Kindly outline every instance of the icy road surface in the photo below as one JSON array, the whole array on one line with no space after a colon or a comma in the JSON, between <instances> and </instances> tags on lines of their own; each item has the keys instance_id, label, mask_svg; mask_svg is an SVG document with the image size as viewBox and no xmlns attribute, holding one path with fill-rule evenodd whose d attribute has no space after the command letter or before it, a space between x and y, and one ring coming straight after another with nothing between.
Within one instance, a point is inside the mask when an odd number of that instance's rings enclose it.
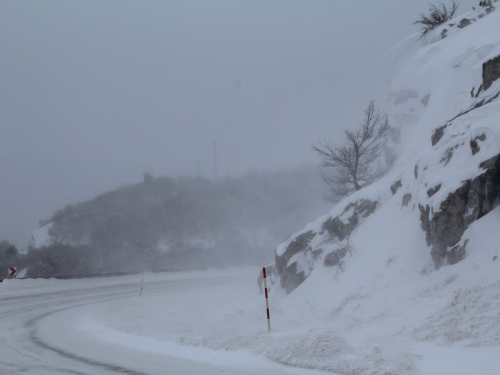
<instances>
[{"instance_id":1,"label":"icy road surface","mask_svg":"<svg viewBox=\"0 0 500 375\"><path fill-rule=\"evenodd\" d=\"M426 277L413 285L414 293L407 286L400 289L406 294L397 294L395 290L378 289L377 284L369 295L357 293L339 308L335 303L335 296L325 290L323 286L334 281L326 268L310 277L317 284L317 288L299 289L287 297L277 289L270 293L272 333L267 332L265 301L257 286L258 268L236 268L232 269L156 274L144 273L144 293L139 296L141 275L74 280L4 280L0 285L0 375L23 374L97 374L167 374L323 375L328 374L359 375L498 375L500 366L499 326L500 312L500 281L485 280L473 288L465 288L470 277L456 280L434 290L435 282ZM434 277L450 278L444 272L454 271L450 267Z\"/></svg>"},{"instance_id":2,"label":"icy road surface","mask_svg":"<svg viewBox=\"0 0 500 375\"><path fill-rule=\"evenodd\" d=\"M162 301L168 305L170 300L174 300L179 312L185 310L188 317L199 317L198 321L192 321L194 326L204 319L204 300L197 302L189 298L189 292L203 293L204 288L214 289L221 288L248 282L255 270L233 271L225 276L214 276L215 272L209 273L191 273L154 275L146 274L143 296L139 296L140 275L82 280L6 280L0 284L0 374L104 374L235 374L302 374L317 375L325 372L289 367L273 362L263 356L241 351L224 351L183 345L167 339L169 332L162 332L161 339L132 332L135 325L142 324L152 331L162 329L122 310L122 306L143 306L146 313L151 301ZM119 320L130 320L130 328L117 329L103 323L103 319L113 319L113 310ZM190 330L189 319L181 319L185 326L180 328ZM171 317L167 308L164 318L167 324ZM238 274L245 273L243 280ZM186 298L177 298L185 294Z\"/></svg>"}]
</instances>

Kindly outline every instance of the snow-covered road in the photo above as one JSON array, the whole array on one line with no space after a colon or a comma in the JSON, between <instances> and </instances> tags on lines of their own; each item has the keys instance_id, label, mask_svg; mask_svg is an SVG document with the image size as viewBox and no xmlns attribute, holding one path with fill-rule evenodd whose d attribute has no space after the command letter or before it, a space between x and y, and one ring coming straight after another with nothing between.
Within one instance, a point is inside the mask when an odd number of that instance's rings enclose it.
<instances>
[{"instance_id":1,"label":"snow-covered road","mask_svg":"<svg viewBox=\"0 0 500 375\"><path fill-rule=\"evenodd\" d=\"M151 299L168 301L171 296L208 287L212 289L238 281L238 277L210 278L197 277L180 279L169 277L161 281L161 276L152 275L153 281L146 282L144 295L140 298L138 285L131 276L96 280L18 280L6 281L0 285L0 374L120 374L259 374L319 374L323 372L289 367L272 362L263 356L240 351L227 352L181 345L175 342L119 330L97 323L100 316L121 306L143 304L146 310ZM178 306L179 310L192 309L190 299L175 301L182 304L185 300L186 306Z\"/></svg>"},{"instance_id":2,"label":"snow-covered road","mask_svg":"<svg viewBox=\"0 0 500 375\"><path fill-rule=\"evenodd\" d=\"M144 293L139 296L141 275L75 280L4 280L0 285L0 375L23 374L78 374L99 375L122 374L170 374L323 375L327 374L364 375L382 374L403 375L497 375L500 361L499 330L500 282L487 280L473 288L460 288L462 279L455 280L455 286L446 283L447 290L439 289L432 294L428 288L432 281L415 283L415 291L407 294L406 303L396 303L405 297L392 290L392 294L375 290L369 295L356 294L336 309L334 295L326 295L320 284L311 294L310 289L280 297L277 289L270 294L272 332L267 332L264 297L259 294L256 279L259 270L254 268L231 269L155 274L145 273Z\"/></svg>"}]
</instances>

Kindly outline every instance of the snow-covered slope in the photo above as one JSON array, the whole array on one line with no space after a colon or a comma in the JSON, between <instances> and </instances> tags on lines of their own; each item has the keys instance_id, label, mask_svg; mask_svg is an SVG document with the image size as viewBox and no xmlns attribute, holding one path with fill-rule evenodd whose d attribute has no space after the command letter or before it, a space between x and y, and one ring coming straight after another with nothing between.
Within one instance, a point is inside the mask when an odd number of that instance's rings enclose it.
<instances>
[{"instance_id":1,"label":"snow-covered slope","mask_svg":"<svg viewBox=\"0 0 500 375\"><path fill-rule=\"evenodd\" d=\"M378 258L414 254L421 262L419 272L427 273L436 271L442 266L467 261L467 254L476 250L466 244L467 238L462 235L470 224L492 211L498 203L499 194L500 114L500 11L487 14L483 9L453 20L427 34L424 40L415 35L399 45L391 54L394 61L394 74L389 91L387 109L391 125L401 131L398 163L388 175L374 184L348 197L335 206L329 215L320 218L279 246L276 252L276 270L280 277L281 285L289 292L295 288L319 266L337 266L340 279L346 277L353 266L375 251ZM388 249L393 242L398 249L394 255ZM376 244L375 236L382 234L383 242ZM409 241L414 231L416 237ZM488 70L494 72L488 78ZM415 265L415 258L409 262ZM405 226L398 228L406 220Z\"/></svg>"},{"instance_id":2,"label":"snow-covered slope","mask_svg":"<svg viewBox=\"0 0 500 375\"><path fill-rule=\"evenodd\" d=\"M373 348L383 345L398 358L390 373L413 373L419 362L402 354L412 352L418 343L429 343L433 345L488 346L500 344L500 306L498 302L500 279L500 197L500 10L480 10L463 15L437 28L421 40L417 34L403 41L390 55L393 71L386 108L391 125L401 130L397 165L383 179L341 201L329 214L314 221L277 248L273 278L273 297L282 299L280 309L290 301L306 300L324 315L329 327L340 330L361 348L357 355L366 350L366 358L377 358ZM370 367L351 371L333 359L331 369L344 373L372 373Z\"/></svg>"}]
</instances>

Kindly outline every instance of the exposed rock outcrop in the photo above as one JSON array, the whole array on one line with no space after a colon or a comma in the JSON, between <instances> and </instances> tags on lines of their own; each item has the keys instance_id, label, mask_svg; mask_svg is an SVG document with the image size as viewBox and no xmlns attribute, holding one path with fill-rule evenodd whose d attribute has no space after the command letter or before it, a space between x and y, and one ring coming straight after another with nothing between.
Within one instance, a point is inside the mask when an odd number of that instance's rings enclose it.
<instances>
[{"instance_id":1,"label":"exposed rock outcrop","mask_svg":"<svg viewBox=\"0 0 500 375\"><path fill-rule=\"evenodd\" d=\"M486 90L491 86L494 81L500 78L500 55L484 63L483 64L482 78L483 80L483 89Z\"/></svg>"},{"instance_id":2,"label":"exposed rock outcrop","mask_svg":"<svg viewBox=\"0 0 500 375\"><path fill-rule=\"evenodd\" d=\"M446 263L453 264L464 258L466 242L462 247L456 247L464 232L472 222L480 218L492 210L498 203L500 188L500 154L480 164L480 166L486 171L472 180L465 181L463 185L441 202L438 212L433 212L429 205L423 206L419 204L421 225L426 234L427 245L432 246L431 254L436 270Z\"/></svg>"},{"instance_id":3,"label":"exposed rock outcrop","mask_svg":"<svg viewBox=\"0 0 500 375\"><path fill-rule=\"evenodd\" d=\"M472 23L470 19L464 18L459 22L460 23L456 26L459 28L464 28L468 26Z\"/></svg>"},{"instance_id":4,"label":"exposed rock outcrop","mask_svg":"<svg viewBox=\"0 0 500 375\"><path fill-rule=\"evenodd\" d=\"M396 181L390 188L393 195L395 195L397 191L401 186L402 188L402 184L401 179L397 181Z\"/></svg>"},{"instance_id":5,"label":"exposed rock outcrop","mask_svg":"<svg viewBox=\"0 0 500 375\"><path fill-rule=\"evenodd\" d=\"M467 214L465 217L465 222L467 226L471 224L474 221L482 217L491 211L499 204L500 192L500 154L481 163L480 167L486 171L471 181L468 199L468 209Z\"/></svg>"},{"instance_id":6,"label":"exposed rock outcrop","mask_svg":"<svg viewBox=\"0 0 500 375\"><path fill-rule=\"evenodd\" d=\"M480 151L480 147L478 143L478 141L484 141L486 140L486 136L483 132L483 134L477 136L473 139L470 140L470 145L473 156L474 155Z\"/></svg>"},{"instance_id":7,"label":"exposed rock outcrop","mask_svg":"<svg viewBox=\"0 0 500 375\"><path fill-rule=\"evenodd\" d=\"M406 207L406 205L407 207L412 198L412 194L408 193L404 195L402 199L402 206Z\"/></svg>"},{"instance_id":8,"label":"exposed rock outcrop","mask_svg":"<svg viewBox=\"0 0 500 375\"><path fill-rule=\"evenodd\" d=\"M322 229L327 231L332 237L337 237L339 241L343 241L352 231L359 221L359 216L367 217L375 211L377 202L368 200L361 200L361 201L347 205L340 216L342 216L350 210L353 209L353 213L348 218L346 224L340 217L330 218L324 222Z\"/></svg>"},{"instance_id":9,"label":"exposed rock outcrop","mask_svg":"<svg viewBox=\"0 0 500 375\"><path fill-rule=\"evenodd\" d=\"M315 260L323 253L323 244L327 243L331 245L346 240L351 234L354 229L363 219L374 213L377 206L377 202L366 199L361 200L347 204L340 215L334 217L330 217L323 222L320 233L311 230L302 233L281 246L285 246L277 251L275 260L276 270L281 286L285 289L287 293L291 292L305 280L309 276L313 269ZM324 259L324 265L328 267L336 265L339 265L348 250L348 246L343 246L336 250L327 254Z\"/></svg>"},{"instance_id":10,"label":"exposed rock outcrop","mask_svg":"<svg viewBox=\"0 0 500 375\"><path fill-rule=\"evenodd\" d=\"M312 250L309 245L311 241L317 234L313 231L309 231L299 235L291 242L289 244L284 252L281 256L276 255L276 259L275 263L277 272L280 278L281 286L289 293L304 281L307 276L304 270L297 270L297 260L289 264L289 262L293 256L301 252Z\"/></svg>"},{"instance_id":11,"label":"exposed rock outcrop","mask_svg":"<svg viewBox=\"0 0 500 375\"><path fill-rule=\"evenodd\" d=\"M327 267L340 266L342 262L342 260L346 255L348 251L347 247L341 247L343 248L334 251L326 255L325 259L324 260L324 266Z\"/></svg>"},{"instance_id":12,"label":"exposed rock outcrop","mask_svg":"<svg viewBox=\"0 0 500 375\"><path fill-rule=\"evenodd\" d=\"M447 251L447 255L446 253L448 263L451 265L458 263L460 261L465 258L465 251L468 241L469 243L468 239L466 239L463 245L458 244L453 247Z\"/></svg>"},{"instance_id":13,"label":"exposed rock outcrop","mask_svg":"<svg viewBox=\"0 0 500 375\"><path fill-rule=\"evenodd\" d=\"M442 185L443 184L440 184L436 185L436 186L432 188L427 190L427 194L429 198L436 194L440 189Z\"/></svg>"},{"instance_id":14,"label":"exposed rock outcrop","mask_svg":"<svg viewBox=\"0 0 500 375\"><path fill-rule=\"evenodd\" d=\"M439 127L435 129L431 137L431 140L432 146L435 146L440 140L444 134L444 129L449 125L447 124L444 125Z\"/></svg>"},{"instance_id":15,"label":"exposed rock outcrop","mask_svg":"<svg viewBox=\"0 0 500 375\"><path fill-rule=\"evenodd\" d=\"M440 163L444 163L445 166L449 163L453 155L453 150L459 146L454 146L456 147L451 147L447 149L443 157L441 158Z\"/></svg>"}]
</instances>

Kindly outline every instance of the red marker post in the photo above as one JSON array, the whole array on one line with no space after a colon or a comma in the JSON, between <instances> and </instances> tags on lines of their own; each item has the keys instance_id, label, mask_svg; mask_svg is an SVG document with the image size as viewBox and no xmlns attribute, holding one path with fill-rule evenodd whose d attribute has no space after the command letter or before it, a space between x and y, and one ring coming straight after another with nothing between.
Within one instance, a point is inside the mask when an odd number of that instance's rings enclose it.
<instances>
[{"instance_id":1,"label":"red marker post","mask_svg":"<svg viewBox=\"0 0 500 375\"><path fill-rule=\"evenodd\" d=\"M265 293L266 303L267 314L268 330L269 331L271 330L270 321L270 316L268 298L268 293L266 275L266 269L264 266L263 271L263 277Z\"/></svg>"}]
</instances>

